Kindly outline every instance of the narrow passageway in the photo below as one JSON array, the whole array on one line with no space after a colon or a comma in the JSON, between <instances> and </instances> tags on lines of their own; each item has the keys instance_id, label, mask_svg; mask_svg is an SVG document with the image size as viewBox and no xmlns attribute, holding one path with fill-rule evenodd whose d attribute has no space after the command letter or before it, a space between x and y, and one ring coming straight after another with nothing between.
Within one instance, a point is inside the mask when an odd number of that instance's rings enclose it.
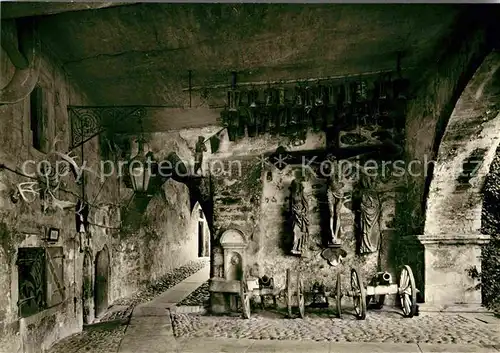
<instances>
[{"instance_id":1,"label":"narrow passageway","mask_svg":"<svg viewBox=\"0 0 500 353\"><path fill-rule=\"evenodd\" d=\"M171 272L158 281L162 285L151 286L141 291L132 297L121 299L106 312L96 324L87 326L82 332L66 338L58 342L49 349L46 353L81 353L86 352L107 353L118 352L121 343L128 331L130 335L129 325L136 326L133 313L138 313L142 308L151 305L165 304L169 306L175 305L175 300L181 300L209 278L209 266L208 259L203 259L198 261L192 262ZM168 313L164 314L167 319Z\"/></svg>"},{"instance_id":2,"label":"narrow passageway","mask_svg":"<svg viewBox=\"0 0 500 353\"><path fill-rule=\"evenodd\" d=\"M500 267L500 138L500 7L487 4L406 5L129 3L62 4L0 1L0 353L292 352L416 352L499 351L500 284L495 279Z\"/></svg>"}]
</instances>

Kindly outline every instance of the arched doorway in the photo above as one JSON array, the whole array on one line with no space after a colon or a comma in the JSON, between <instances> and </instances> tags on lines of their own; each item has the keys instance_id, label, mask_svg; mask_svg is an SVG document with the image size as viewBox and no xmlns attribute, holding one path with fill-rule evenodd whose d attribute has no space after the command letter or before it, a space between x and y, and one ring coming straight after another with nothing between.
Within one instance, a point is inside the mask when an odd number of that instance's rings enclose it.
<instances>
[{"instance_id":1,"label":"arched doorway","mask_svg":"<svg viewBox=\"0 0 500 353\"><path fill-rule=\"evenodd\" d=\"M95 269L94 299L95 311L95 317L98 317L105 312L108 307L109 278L109 264L109 253L106 247L105 247L100 251L96 254Z\"/></svg>"},{"instance_id":2,"label":"arched doorway","mask_svg":"<svg viewBox=\"0 0 500 353\"><path fill-rule=\"evenodd\" d=\"M199 203L196 203L193 209L192 214L192 220L196 225L194 228L196 233L197 243L197 249L198 257L210 257L210 232L206 217L202 208Z\"/></svg>"},{"instance_id":3,"label":"arched doorway","mask_svg":"<svg viewBox=\"0 0 500 353\"><path fill-rule=\"evenodd\" d=\"M89 324L93 321L92 301L93 293L92 270L92 258L90 252L85 252L83 261L82 276L82 298L83 324Z\"/></svg>"}]
</instances>

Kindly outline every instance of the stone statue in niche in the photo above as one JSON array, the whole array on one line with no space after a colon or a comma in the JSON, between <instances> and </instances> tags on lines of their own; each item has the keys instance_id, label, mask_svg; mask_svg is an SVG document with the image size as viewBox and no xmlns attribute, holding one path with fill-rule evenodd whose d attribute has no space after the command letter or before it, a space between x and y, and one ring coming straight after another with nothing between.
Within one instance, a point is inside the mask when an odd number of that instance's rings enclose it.
<instances>
[{"instance_id":1,"label":"stone statue in niche","mask_svg":"<svg viewBox=\"0 0 500 353\"><path fill-rule=\"evenodd\" d=\"M242 280L243 278L242 258L241 257L238 253L233 253L232 257L231 255L228 271L228 280Z\"/></svg>"},{"instance_id":2,"label":"stone statue in niche","mask_svg":"<svg viewBox=\"0 0 500 353\"><path fill-rule=\"evenodd\" d=\"M207 147L206 147L204 138L203 136L199 136L195 148L195 160L194 173L198 175L201 171L203 160L203 153L207 151Z\"/></svg>"},{"instance_id":3,"label":"stone statue in niche","mask_svg":"<svg viewBox=\"0 0 500 353\"><path fill-rule=\"evenodd\" d=\"M213 251L213 255L214 273L214 277L223 278L224 278L224 273L223 269L224 261L222 251L220 248L216 247Z\"/></svg>"},{"instance_id":4,"label":"stone statue in niche","mask_svg":"<svg viewBox=\"0 0 500 353\"><path fill-rule=\"evenodd\" d=\"M332 177L329 181L328 189L327 193L329 209L330 221L330 237L327 242L328 247L336 247L340 246L341 242L341 213L342 203L345 198L342 189L345 185L336 177Z\"/></svg>"},{"instance_id":5,"label":"stone statue in niche","mask_svg":"<svg viewBox=\"0 0 500 353\"><path fill-rule=\"evenodd\" d=\"M375 180L370 176L362 174L360 179L359 202L359 207L357 211L359 214L359 222L358 226L359 236L359 254L365 254L377 252L380 244L380 232L379 219L381 212L381 205L378 193L375 189Z\"/></svg>"},{"instance_id":6,"label":"stone statue in niche","mask_svg":"<svg viewBox=\"0 0 500 353\"><path fill-rule=\"evenodd\" d=\"M297 176L292 182L290 188L291 193L290 198L291 228L293 232L293 246L291 253L295 255L301 255L302 253L303 244L307 242L309 221L308 220L308 204L304 194L304 187L301 176Z\"/></svg>"}]
</instances>

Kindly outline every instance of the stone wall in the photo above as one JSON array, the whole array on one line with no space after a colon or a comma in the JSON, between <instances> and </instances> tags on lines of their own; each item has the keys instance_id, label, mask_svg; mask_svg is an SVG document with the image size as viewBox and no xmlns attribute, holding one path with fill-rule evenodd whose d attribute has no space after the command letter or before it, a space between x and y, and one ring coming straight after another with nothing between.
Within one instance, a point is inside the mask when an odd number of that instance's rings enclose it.
<instances>
[{"instance_id":1,"label":"stone wall","mask_svg":"<svg viewBox=\"0 0 500 353\"><path fill-rule=\"evenodd\" d=\"M409 103L406 117L405 150L406 165L412 164L411 174L407 173L402 181L406 190L398 198L395 236L390 251L389 256L398 267L404 264L409 264L413 269L418 288L424 290L424 250L417 238L417 234L422 234L424 230L426 204L429 190L429 184L432 179L434 164L439 146L450 116L457 100L468 81L488 51L487 39L484 30L478 30L476 25L470 24L466 32L462 23L453 40L449 40L436 49L436 61L430 62L427 72L414 84L418 89Z\"/></svg>"},{"instance_id":2,"label":"stone wall","mask_svg":"<svg viewBox=\"0 0 500 353\"><path fill-rule=\"evenodd\" d=\"M323 134L310 133L304 144L299 146L292 144L285 138L265 136L231 142L223 132L220 136L220 149L215 153L208 153L205 170L210 170L213 188L214 207L214 247L223 251L218 242L221 235L228 229L236 229L242 232L247 243L246 254L247 273L254 276L274 276L276 285L284 288L286 269L300 270L307 289L316 281L322 282L331 288L335 285L337 271L342 272L343 285L350 287L349 270L356 265L361 271L361 275L367 280L381 267L385 270L390 265L386 255L391 239L399 179L389 176L377 187L382 200L381 228L381 252L361 256L357 255L357 242L355 234L355 215L352 204L353 185L357 182L356 176L347 180L343 190L348 198L344 204L341 217L343 249L348 253L338 267L331 266L322 256L324 231L329 224L324 215L327 179L316 174L307 168L301 169L301 165L289 165L280 169L272 165L272 161L262 161L261 154L275 151L278 146L284 146L291 151L320 150L325 148L326 141ZM293 239L286 227L290 184L296 173L303 173L306 198L309 203L309 229L310 235L301 257L297 257L290 254ZM214 267L213 273L218 273Z\"/></svg>"},{"instance_id":3,"label":"stone wall","mask_svg":"<svg viewBox=\"0 0 500 353\"><path fill-rule=\"evenodd\" d=\"M1 233L0 264L0 312L0 345L5 352L34 352L46 348L56 340L81 330L82 324L81 283L81 273L82 259L76 234L74 208L63 210L54 207L43 213L40 198L34 198L31 203L18 198L16 203L12 202L11 197L15 191L18 183L34 181L6 169L0 169L0 221ZM57 136L61 141L54 146L57 151L67 152L69 145L69 122L66 108L67 104L84 104L88 103L84 94L68 78L54 59L45 54L42 60L39 84L44 90L46 103L43 115L47 122L46 138L49 143L48 153L42 153L33 147L30 125L30 97L18 103L0 106L0 162L10 169L22 172L24 161L33 161L32 165L27 167L26 173L34 173L34 163L51 158L52 143ZM19 317L18 306L19 293L18 289L19 281L16 262L18 247L48 247L64 247L63 275L65 299L58 305L25 318ZM54 195L62 200L74 202L80 189L69 175L61 184L61 190ZM0 55L1 65L0 69L1 85L6 85L14 68L3 50ZM60 237L56 243L49 244L43 240L49 227L60 228Z\"/></svg>"},{"instance_id":4,"label":"stone wall","mask_svg":"<svg viewBox=\"0 0 500 353\"><path fill-rule=\"evenodd\" d=\"M488 241L489 235L481 234L482 221L481 216L482 212L486 177L489 172L499 141L498 135L500 120L498 105L499 89L500 57L498 52L492 52L485 59L463 91L451 115L439 149L433 179L430 185L424 233L418 237L425 247L426 301L436 306L455 304L481 304L481 293L474 289L477 283L466 272L472 265L480 269L481 245Z\"/></svg>"},{"instance_id":5,"label":"stone wall","mask_svg":"<svg viewBox=\"0 0 500 353\"><path fill-rule=\"evenodd\" d=\"M38 352L49 347L53 342L80 331L84 322L93 322L96 306L93 293L96 285L95 268L98 253L107 252L109 261L107 294L103 305L112 305L116 300L133 294L146 282L154 280L197 257L197 217L192 216L189 190L186 185L171 180L166 182L143 211L149 226L137 232L122 226L122 217L127 215L127 210L135 210L136 202L130 202L134 192L124 184L124 178L114 173L103 177L103 160L117 160L123 157L109 150L108 138L96 137L70 152L80 166L83 162L90 171L84 172L83 184L78 184L71 173L61 178L60 190L53 193L60 199L74 204L79 199L85 199L89 205L89 229L82 244L76 230L74 206L64 210L53 208L43 212L40 198L28 203L19 198L15 204L11 199L19 183L33 180L4 169L0 170L0 282L5 284L0 289L0 352ZM0 106L0 130L6 133L0 134L0 164L21 173L23 162L30 160L35 161L26 172L31 173L36 162L61 160L52 151L69 152L71 135L67 105L93 105L64 72L56 58L51 57L45 48L40 75L40 84L44 89L46 102L43 114L48 126L47 137L48 153L43 153L32 147L32 135L30 127L30 97L18 103ZM60 304L24 318L18 314L19 281L16 263L19 247L62 247L64 257L62 282L65 300ZM0 85L6 85L14 69L3 51L0 56ZM61 234L57 243L51 243L43 240L49 227L59 228ZM183 156L189 151L185 142L179 139L179 146L188 150L176 149ZM118 152L130 157L136 150ZM164 141L156 140L160 146L168 150ZM90 293L84 301L83 292ZM84 256L89 259L84 267Z\"/></svg>"},{"instance_id":6,"label":"stone wall","mask_svg":"<svg viewBox=\"0 0 500 353\"><path fill-rule=\"evenodd\" d=\"M122 226L118 233L114 246L117 259L112 265L116 272L113 288L113 298L119 298L127 296L133 293L146 283L157 279L172 270L198 258L198 214L195 215L195 205L191 203L190 191L187 185L171 178L156 185L149 198L143 200L132 194L130 189L125 189L123 179L115 193L120 196ZM155 158L159 161L166 161L173 152L188 163L192 154L186 141L180 137L178 132L148 134L146 147L148 151L152 151ZM137 152L136 136L128 135L119 135L118 140L127 139L131 147L129 151L124 151L126 156L134 156Z\"/></svg>"}]
</instances>

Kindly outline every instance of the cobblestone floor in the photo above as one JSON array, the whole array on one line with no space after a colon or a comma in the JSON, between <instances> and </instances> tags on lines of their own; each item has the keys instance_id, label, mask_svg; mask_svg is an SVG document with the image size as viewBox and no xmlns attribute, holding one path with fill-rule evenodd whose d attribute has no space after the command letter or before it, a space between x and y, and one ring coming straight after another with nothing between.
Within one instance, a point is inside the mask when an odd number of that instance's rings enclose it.
<instances>
[{"instance_id":1,"label":"cobblestone floor","mask_svg":"<svg viewBox=\"0 0 500 353\"><path fill-rule=\"evenodd\" d=\"M130 316L135 306L142 303L149 301L160 294L179 283L183 280L190 276L209 264L209 259L201 259L192 261L178 268L159 279L146 285L134 295L130 297L118 299L113 305L123 307L123 309L117 310L111 310L104 314L101 318L96 320L96 322L101 322L117 320L127 320Z\"/></svg>"},{"instance_id":2,"label":"cobblestone floor","mask_svg":"<svg viewBox=\"0 0 500 353\"><path fill-rule=\"evenodd\" d=\"M121 341L125 333L126 325L122 325L117 327L94 327L87 329L84 331L61 340L48 351L50 353L85 353L89 352L94 353L106 353L117 352Z\"/></svg>"},{"instance_id":3,"label":"cobblestone floor","mask_svg":"<svg viewBox=\"0 0 500 353\"><path fill-rule=\"evenodd\" d=\"M343 319L329 318L321 314L308 314L305 319L287 319L280 313L271 311L255 313L251 319L247 320L240 317L214 316L191 314L173 314L173 322L175 337L238 338L282 340L298 340L330 341L347 342L379 342L402 343L427 343L470 344L491 345L500 344L500 325L485 324L465 318L458 314L437 314L423 313L411 319L403 318L398 311L368 311L366 320L359 321L346 312Z\"/></svg>"},{"instance_id":4,"label":"cobblestone floor","mask_svg":"<svg viewBox=\"0 0 500 353\"><path fill-rule=\"evenodd\" d=\"M210 297L209 286L209 281L207 281L190 294L190 295L177 304L177 306L207 306L209 302Z\"/></svg>"},{"instance_id":5,"label":"cobblestone floor","mask_svg":"<svg viewBox=\"0 0 500 353\"><path fill-rule=\"evenodd\" d=\"M122 320L130 317L134 306L148 301L167 290L201 269L208 263L207 259L193 261L169 273L159 280L149 284L145 288L129 298L124 298L115 302L114 305L123 306L123 309L117 311L111 310L100 319L101 324L97 326L91 326L87 328L82 332L63 339L52 346L46 353L81 353L85 352L98 353L108 353L117 352L120 343L126 329L126 325L107 323L105 321Z\"/></svg>"}]
</instances>

